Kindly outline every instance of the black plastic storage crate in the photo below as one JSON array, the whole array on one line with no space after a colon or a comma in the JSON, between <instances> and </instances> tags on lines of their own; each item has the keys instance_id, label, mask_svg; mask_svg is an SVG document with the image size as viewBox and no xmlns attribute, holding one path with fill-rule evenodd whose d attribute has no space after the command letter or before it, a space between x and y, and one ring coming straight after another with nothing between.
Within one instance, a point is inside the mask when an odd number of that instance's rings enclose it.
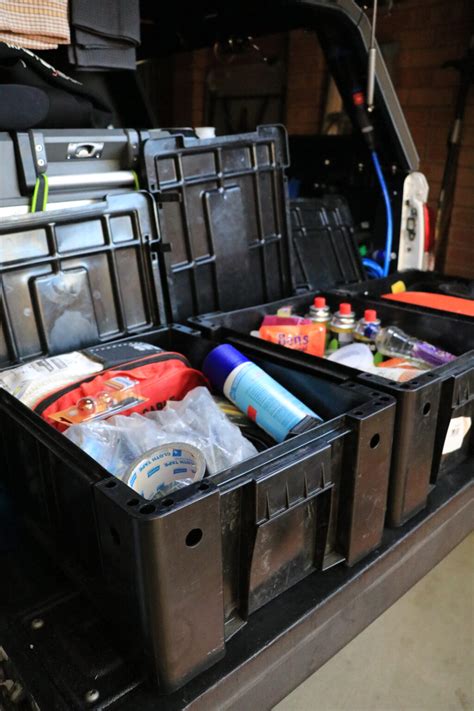
<instances>
[{"instance_id":1,"label":"black plastic storage crate","mask_svg":"<svg viewBox=\"0 0 474 711\"><path fill-rule=\"evenodd\" d=\"M406 383L396 383L385 378L327 361L328 371L336 370L354 382L363 383L395 397L397 401L388 508L388 521L390 525L401 525L424 507L431 487L443 472L468 459L474 464L474 451L472 426L460 447L450 454L442 455L450 426L456 426L455 419L461 417L474 418L474 323L465 327L456 347L450 335L457 325L450 317L422 314L392 306L382 306L376 308L381 319L442 347L448 346L460 357L451 363L431 370ZM306 312L315 295L324 295L333 310L342 299L327 292L318 292L309 295L301 296L223 314L213 314L195 320L208 337L221 339L225 337L238 348L251 344L260 352L270 354L287 349L249 336L250 331L258 328L265 314L275 313L280 306L291 304L299 314ZM293 362L320 365L322 359L297 352ZM361 316L365 308L374 308L375 304L362 298L351 302ZM463 347L470 347L468 351L463 353Z\"/></svg>"},{"instance_id":2,"label":"black plastic storage crate","mask_svg":"<svg viewBox=\"0 0 474 711\"><path fill-rule=\"evenodd\" d=\"M399 307L431 313L440 313L450 315L450 311L444 311L433 306L425 306L382 298L384 295L391 294L392 285L399 281L403 281L407 292L414 291L450 296L471 301L474 301L474 280L459 277L447 276L434 272L425 272L417 270L409 270L401 272L397 272L385 278L375 279L355 284L348 284L338 289L342 296L366 296L374 301L378 301L384 304L392 304ZM459 320L459 328L463 329L463 323L467 323L474 318L469 315L455 312L451 313Z\"/></svg>"},{"instance_id":3,"label":"black plastic storage crate","mask_svg":"<svg viewBox=\"0 0 474 711\"><path fill-rule=\"evenodd\" d=\"M383 531L394 417L394 399L358 384L354 387L322 364L321 368L295 363L286 352L257 358L262 367L273 370L275 378L297 376L307 387L306 401L327 419L310 431L267 449L234 467L154 503L145 500L107 472L52 427L4 390L0 390L2 477L36 535L92 599L117 635L141 664L144 656L162 690L174 689L225 654L225 641L245 624L248 615L309 574L343 560L353 563L378 546ZM122 339L143 340L186 355L196 367L214 344L186 326L168 326L166 285L154 204L149 194L132 191L77 210L43 213L4 221L0 226L1 262L1 309L0 362L2 369L40 356L53 355L94 344L113 344Z\"/></svg>"},{"instance_id":4,"label":"black plastic storage crate","mask_svg":"<svg viewBox=\"0 0 474 711\"><path fill-rule=\"evenodd\" d=\"M178 197L178 201L162 203L160 214L164 240L171 247L165 256L173 317L182 320L191 315L191 323L219 340L224 335L247 334L258 327L264 314L274 312L277 305L290 304L307 307L316 293L357 283L365 278L355 242L349 213L343 200L334 195L324 199L294 201L291 217L286 196L284 171L289 162L286 131L280 126L264 126L254 133L224 137L202 141L177 136L147 141L143 148L148 185L158 201L171 194ZM409 385L397 384L316 358L308 359L292 353L293 362L312 363L341 378L362 382L394 396L398 402L392 463L388 521L398 526L425 506L431 482L435 481L440 465L439 445L451 419L462 405L473 397L472 378L474 355L466 355L454 363L422 376ZM433 315L433 328L439 326L435 342L445 341L453 321L448 318ZM427 329L417 330L408 310L398 323L422 337ZM470 347L468 326L463 342L455 351L458 355ZM293 225L293 239L290 238L290 217ZM443 346L451 347L451 338Z\"/></svg>"}]
</instances>

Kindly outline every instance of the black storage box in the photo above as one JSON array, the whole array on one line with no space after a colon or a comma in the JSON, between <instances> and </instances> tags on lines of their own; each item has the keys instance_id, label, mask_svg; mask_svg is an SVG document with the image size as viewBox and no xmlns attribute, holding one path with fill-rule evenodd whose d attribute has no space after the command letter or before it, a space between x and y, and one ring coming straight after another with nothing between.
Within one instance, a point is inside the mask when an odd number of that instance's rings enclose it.
<instances>
[{"instance_id":1,"label":"black storage box","mask_svg":"<svg viewBox=\"0 0 474 711\"><path fill-rule=\"evenodd\" d=\"M88 594L130 651L141 659L145 653L149 668L163 690L174 689L225 654L225 641L244 624L248 615L307 575L344 559L351 564L379 545L383 529L394 418L394 399L375 390L351 383L326 367L293 363L292 353L259 356L260 364L292 377L296 374L306 386L308 406L324 411L327 421L294 438L265 450L239 465L156 502L146 501L113 476L6 391L0 390L1 442L5 463L1 474L37 536ZM0 365L5 368L37 357L56 354L99 343L115 343L121 339L143 340L184 354L197 366L212 346L197 332L183 326L168 326L169 305L153 199L147 193L131 192L76 210L43 213L2 222ZM266 148L269 173L261 182L279 190L270 143ZM272 201L283 196L271 192L269 209L280 217Z\"/></svg>"},{"instance_id":2,"label":"black storage box","mask_svg":"<svg viewBox=\"0 0 474 711\"><path fill-rule=\"evenodd\" d=\"M172 246L166 257L173 319L180 320L192 314L191 323L214 337L248 334L259 326L264 315L287 303L305 309L321 289L342 289L365 278L348 213L343 201L333 196L326 200L295 201L292 212L293 236L291 241L285 187L284 170L289 161L285 129L276 125L257 128L256 133L224 137L202 141L178 136L148 140L143 147L148 186L153 191L158 202L170 193L177 193L180 201L163 203L160 213L164 240ZM399 384L327 361L305 358L293 352L294 363L316 364L339 377L364 383L396 397L398 403L392 464L389 504L389 522L398 526L425 506L431 482L435 481L440 467L441 453L450 421L464 408L472 408L474 354L467 354L453 363L425 374L408 384ZM454 320L442 315L417 318L415 310L398 310L387 305L387 317L413 334L433 340L459 355L474 346L474 338L468 322L455 343L451 337ZM276 353L278 349L269 349L260 343L264 352Z\"/></svg>"},{"instance_id":3,"label":"black storage box","mask_svg":"<svg viewBox=\"0 0 474 711\"><path fill-rule=\"evenodd\" d=\"M396 282L403 281L407 292L415 291L454 297L474 301L474 281L464 278L442 275L435 272L425 272L413 269L392 274L385 278L375 279L355 284L348 284L336 290L343 297L364 296L383 304L393 304L400 307L430 313L435 313L455 316L459 321L459 328L463 329L463 323L468 323L474 319L471 315L460 313L444 311L433 306L425 306L383 298L383 295L391 295L392 287Z\"/></svg>"}]
</instances>

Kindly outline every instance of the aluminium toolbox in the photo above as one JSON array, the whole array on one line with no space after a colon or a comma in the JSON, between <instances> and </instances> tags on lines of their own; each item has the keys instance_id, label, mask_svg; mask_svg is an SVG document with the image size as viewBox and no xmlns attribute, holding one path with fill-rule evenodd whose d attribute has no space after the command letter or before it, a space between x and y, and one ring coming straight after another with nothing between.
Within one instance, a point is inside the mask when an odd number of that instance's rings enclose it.
<instances>
[{"instance_id":1,"label":"aluminium toolbox","mask_svg":"<svg viewBox=\"0 0 474 711\"><path fill-rule=\"evenodd\" d=\"M165 256L173 320L183 320L191 315L190 323L219 339L224 329L246 335L258 327L264 315L287 303L306 308L316 292L358 282L365 278L349 221L350 216L340 199L317 200L309 213L313 222L312 229L295 229L294 240L290 239L289 215L284 172L289 160L285 128L279 126L263 126L254 133L223 137L203 141L177 136L149 140L143 145L147 184L158 202L169 193L178 194L179 201L162 203L160 210L163 239L170 247ZM394 396L398 402L392 463L389 505L389 523L400 525L425 506L431 482L435 481L440 465L442 448L451 418L457 417L461 407L472 407L474 354L467 354L452 364L423 375L410 384L399 384L316 358L309 359L298 355L292 355L294 362L313 363L338 377L357 381ZM415 315L409 310L396 319L397 311L390 312L399 324L421 336L436 329L436 340L459 354L474 346L469 323L455 345L449 334L454 322L448 317L431 315L426 323L433 325L419 331ZM293 214L293 225L308 215ZM265 351L274 354L279 348L268 349L260 343Z\"/></svg>"},{"instance_id":2,"label":"aluminium toolbox","mask_svg":"<svg viewBox=\"0 0 474 711\"><path fill-rule=\"evenodd\" d=\"M77 129L73 130L36 129L28 131L8 133L0 131L0 161L4 168L0 188L0 216L29 212L45 208L41 199L32 200L40 176L46 176L48 186L47 201L50 209L80 200L87 202L103 198L105 194L115 191L123 191L134 186L136 179L134 173L138 168L141 135L137 131L124 129Z\"/></svg>"},{"instance_id":3,"label":"aluminium toolbox","mask_svg":"<svg viewBox=\"0 0 474 711\"><path fill-rule=\"evenodd\" d=\"M276 377L296 376L307 387L306 403L326 416L326 421L305 433L263 451L241 464L156 502L146 501L112 476L47 423L5 391L0 389L1 444L5 461L1 475L37 537L93 600L120 640L140 661L144 655L151 673L164 691L176 688L224 655L226 640L245 624L248 615L312 572L345 558L351 564L380 544L385 513L394 415L393 398L362 386L349 383L326 368L293 364L287 353L261 357L260 364L279 373ZM52 355L95 344L113 344L122 339L140 339L186 355L196 367L214 345L186 326L168 326L169 303L154 203L149 193L130 192L84 207L12 218L0 225L1 265L1 310L0 361L2 369L44 355Z\"/></svg>"},{"instance_id":4,"label":"aluminium toolbox","mask_svg":"<svg viewBox=\"0 0 474 711\"><path fill-rule=\"evenodd\" d=\"M108 194L121 192L138 187L140 164L140 147L147 138L169 135L172 131L156 129L138 131L131 129L32 129L28 131L10 133L0 132L0 163L4 168L0 185L0 217L24 214L28 212L72 207L102 199ZM48 185L45 192L44 181Z\"/></svg>"}]
</instances>

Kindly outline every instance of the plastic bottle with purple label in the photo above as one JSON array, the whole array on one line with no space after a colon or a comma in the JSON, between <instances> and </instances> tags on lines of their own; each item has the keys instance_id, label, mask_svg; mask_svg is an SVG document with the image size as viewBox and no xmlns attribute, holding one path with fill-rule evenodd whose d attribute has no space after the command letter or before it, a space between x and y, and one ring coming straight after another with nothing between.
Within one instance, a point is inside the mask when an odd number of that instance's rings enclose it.
<instances>
[{"instance_id":1,"label":"plastic bottle with purple label","mask_svg":"<svg viewBox=\"0 0 474 711\"><path fill-rule=\"evenodd\" d=\"M408 335L398 328L393 326L389 326L380 330L376 337L375 341L378 351L384 355L394 357L403 357L436 367L451 362L457 357L429 343Z\"/></svg>"}]
</instances>

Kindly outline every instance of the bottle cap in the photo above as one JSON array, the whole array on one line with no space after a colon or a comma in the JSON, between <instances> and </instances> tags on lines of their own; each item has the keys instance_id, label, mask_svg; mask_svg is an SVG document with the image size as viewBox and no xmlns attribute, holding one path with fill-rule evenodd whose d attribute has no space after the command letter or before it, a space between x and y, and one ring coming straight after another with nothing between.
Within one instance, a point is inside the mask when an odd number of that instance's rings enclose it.
<instances>
[{"instance_id":1,"label":"bottle cap","mask_svg":"<svg viewBox=\"0 0 474 711\"><path fill-rule=\"evenodd\" d=\"M364 320L367 322L372 322L377 320L377 315L376 310L372 309L366 309L364 313Z\"/></svg>"},{"instance_id":2,"label":"bottle cap","mask_svg":"<svg viewBox=\"0 0 474 711\"><path fill-rule=\"evenodd\" d=\"M352 313L352 309L351 304L347 303L341 303L339 306L339 311L341 315L349 315Z\"/></svg>"},{"instance_id":3,"label":"bottle cap","mask_svg":"<svg viewBox=\"0 0 474 711\"><path fill-rule=\"evenodd\" d=\"M322 308L326 307L326 301L325 297L315 297L314 300L314 306L317 308Z\"/></svg>"},{"instance_id":4,"label":"bottle cap","mask_svg":"<svg viewBox=\"0 0 474 711\"><path fill-rule=\"evenodd\" d=\"M225 382L230 373L238 366L250 360L229 344L223 344L213 349L207 356L203 362L202 371L213 387L222 393Z\"/></svg>"}]
</instances>

